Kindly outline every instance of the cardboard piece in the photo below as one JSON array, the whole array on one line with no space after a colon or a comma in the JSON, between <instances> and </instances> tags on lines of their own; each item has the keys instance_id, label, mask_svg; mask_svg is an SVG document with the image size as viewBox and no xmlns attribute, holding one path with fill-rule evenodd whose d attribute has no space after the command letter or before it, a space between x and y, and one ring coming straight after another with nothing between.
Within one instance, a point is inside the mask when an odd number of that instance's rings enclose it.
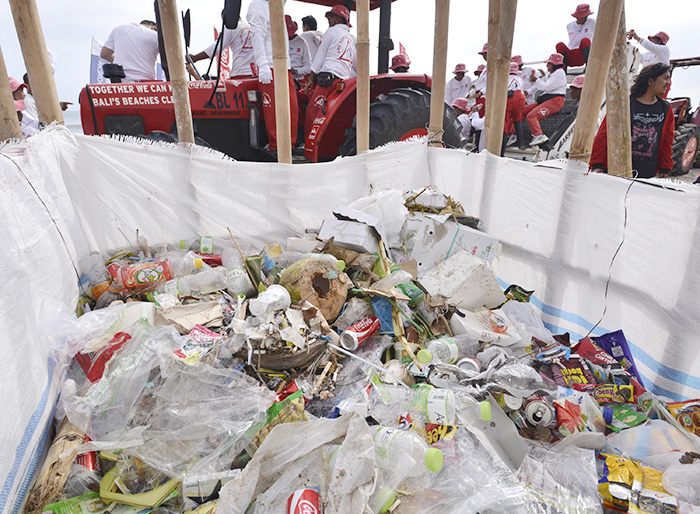
<instances>
[{"instance_id":1,"label":"cardboard piece","mask_svg":"<svg viewBox=\"0 0 700 514\"><path fill-rule=\"evenodd\" d=\"M430 295L434 297L441 295L445 297L448 303L469 311L473 311L481 307L494 308L507 301L488 263L482 259L473 255L467 251L463 250L443 262L442 262L426 273L419 279L420 283Z\"/></svg>"},{"instance_id":2,"label":"cardboard piece","mask_svg":"<svg viewBox=\"0 0 700 514\"><path fill-rule=\"evenodd\" d=\"M223 321L223 315L221 305L217 302L204 302L186 305L179 305L166 309L158 308L156 314L155 325L174 325L177 330L182 334L187 334L197 325L201 325L208 328L215 327L220 327Z\"/></svg>"},{"instance_id":3,"label":"cardboard piece","mask_svg":"<svg viewBox=\"0 0 700 514\"><path fill-rule=\"evenodd\" d=\"M336 246L361 253L371 253L378 252L378 245L377 236L381 237L386 240L382 235L381 220L374 216L346 206L338 205L333 212L335 218L325 218L322 223L318 238L324 241L333 238Z\"/></svg>"}]
</instances>

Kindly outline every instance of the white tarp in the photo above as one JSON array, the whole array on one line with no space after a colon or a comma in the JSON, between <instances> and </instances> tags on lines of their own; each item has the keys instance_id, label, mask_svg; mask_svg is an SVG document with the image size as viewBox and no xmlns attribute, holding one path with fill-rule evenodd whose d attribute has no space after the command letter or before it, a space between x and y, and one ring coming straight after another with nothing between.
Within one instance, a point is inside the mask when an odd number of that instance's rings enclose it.
<instances>
[{"instance_id":1,"label":"white tarp","mask_svg":"<svg viewBox=\"0 0 700 514\"><path fill-rule=\"evenodd\" d=\"M337 204L347 204L370 193L389 188L407 190L432 183L462 203L468 213L483 218L485 230L501 241L504 251L492 263L503 285L514 283L536 291L533 303L542 310L544 320L554 332L570 331L574 340L588 333L608 308L594 335L623 328L647 387L672 399L700 397L698 274L694 270L700 262L700 187L674 184L676 191L659 187L660 182L631 181L600 175L587 175L581 167L556 163L537 165L453 150L432 149L420 142L397 143L359 156L325 164L287 165L234 162L201 148L191 154L185 149L71 135L63 127L52 127L25 143L1 148L3 233L6 249L0 260L6 293L0 299L0 327L4 357L1 367L5 405L0 451L0 512L19 513L39 458L56 397L56 377L48 358L51 343L45 337L47 299L73 307L77 298L77 262L89 251L100 251L104 256L134 243L137 228L151 243L170 242L200 234L227 237L227 225L241 241L257 248L318 226Z\"/></svg>"}]
</instances>

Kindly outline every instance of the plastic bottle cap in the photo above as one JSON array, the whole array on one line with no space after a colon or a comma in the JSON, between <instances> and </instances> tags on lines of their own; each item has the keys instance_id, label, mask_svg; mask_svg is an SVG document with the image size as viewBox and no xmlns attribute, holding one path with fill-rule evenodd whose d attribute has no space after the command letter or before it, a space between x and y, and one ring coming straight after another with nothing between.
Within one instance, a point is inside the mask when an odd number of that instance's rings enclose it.
<instances>
[{"instance_id":1,"label":"plastic bottle cap","mask_svg":"<svg viewBox=\"0 0 700 514\"><path fill-rule=\"evenodd\" d=\"M341 271L345 271L346 265L345 261L343 260L338 260L337 262L337 266Z\"/></svg>"},{"instance_id":2,"label":"plastic bottle cap","mask_svg":"<svg viewBox=\"0 0 700 514\"><path fill-rule=\"evenodd\" d=\"M608 407L604 407L603 410L603 414L604 420L607 425L612 424L614 414L614 410L612 408Z\"/></svg>"},{"instance_id":3,"label":"plastic bottle cap","mask_svg":"<svg viewBox=\"0 0 700 514\"><path fill-rule=\"evenodd\" d=\"M204 263L202 258L195 258L194 261L195 269L199 270L200 269L204 267Z\"/></svg>"},{"instance_id":4,"label":"plastic bottle cap","mask_svg":"<svg viewBox=\"0 0 700 514\"><path fill-rule=\"evenodd\" d=\"M417 358L420 363L425 364L429 363L432 361L433 357L431 350L423 349L417 353Z\"/></svg>"},{"instance_id":5,"label":"plastic bottle cap","mask_svg":"<svg viewBox=\"0 0 700 514\"><path fill-rule=\"evenodd\" d=\"M379 512L382 514L388 512L388 511L396 501L395 492L384 485L378 494L378 501L381 505Z\"/></svg>"},{"instance_id":6,"label":"plastic bottle cap","mask_svg":"<svg viewBox=\"0 0 700 514\"><path fill-rule=\"evenodd\" d=\"M492 416L491 409L491 405L490 403L486 401L482 401L480 407L480 411L481 419L485 421L490 421Z\"/></svg>"},{"instance_id":7,"label":"plastic bottle cap","mask_svg":"<svg viewBox=\"0 0 700 514\"><path fill-rule=\"evenodd\" d=\"M431 448L427 450L425 457L425 465L427 469L433 472L438 472L442 469L443 465L444 459L442 451L436 448Z\"/></svg>"}]
</instances>

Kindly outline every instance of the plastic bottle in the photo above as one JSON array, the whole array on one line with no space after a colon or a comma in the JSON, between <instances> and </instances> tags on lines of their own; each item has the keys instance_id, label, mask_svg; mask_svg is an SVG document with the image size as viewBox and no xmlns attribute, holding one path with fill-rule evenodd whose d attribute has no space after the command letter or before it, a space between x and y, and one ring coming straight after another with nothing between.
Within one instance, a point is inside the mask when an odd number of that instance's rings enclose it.
<instances>
[{"instance_id":1,"label":"plastic bottle","mask_svg":"<svg viewBox=\"0 0 700 514\"><path fill-rule=\"evenodd\" d=\"M468 357L473 357L479 352L479 342L470 336L465 334L449 337L444 337L436 340L430 341L425 349L419 351L417 355L419 362L426 364L433 362L440 362L450 364L455 364L461 359Z\"/></svg>"},{"instance_id":2,"label":"plastic bottle","mask_svg":"<svg viewBox=\"0 0 700 514\"><path fill-rule=\"evenodd\" d=\"M204 264L201 258L198 257L193 251L183 252L173 251L157 256L161 259L164 259L168 261L171 277L172 278L177 278L192 274L198 270L203 268Z\"/></svg>"},{"instance_id":3,"label":"plastic bottle","mask_svg":"<svg viewBox=\"0 0 700 514\"><path fill-rule=\"evenodd\" d=\"M413 406L419 410L424 412L427 420L430 423L441 425L456 425L456 399L454 391L450 389L435 388L426 384L421 384L413 387Z\"/></svg>"},{"instance_id":4,"label":"plastic bottle","mask_svg":"<svg viewBox=\"0 0 700 514\"><path fill-rule=\"evenodd\" d=\"M393 460L393 453L398 452L403 452L409 455L416 463L413 467L408 470L408 476L411 477L421 475L427 471L438 472L442 469L443 461L443 455L441 450L434 448L430 448L422 437L414 432L406 431L400 429L378 426L373 436L378 457Z\"/></svg>"},{"instance_id":5,"label":"plastic bottle","mask_svg":"<svg viewBox=\"0 0 700 514\"><path fill-rule=\"evenodd\" d=\"M163 292L177 295L178 297L202 295L226 288L228 284L228 270L222 267L205 269L195 274L186 275L166 282L163 287Z\"/></svg>"}]
</instances>

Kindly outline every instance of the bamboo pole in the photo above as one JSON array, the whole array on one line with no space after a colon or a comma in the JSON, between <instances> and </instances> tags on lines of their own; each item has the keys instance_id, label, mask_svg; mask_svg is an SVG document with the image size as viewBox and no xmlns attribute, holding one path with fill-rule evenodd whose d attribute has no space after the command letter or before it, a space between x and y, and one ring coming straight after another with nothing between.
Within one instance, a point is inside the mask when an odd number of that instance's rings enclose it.
<instances>
[{"instance_id":1,"label":"bamboo pole","mask_svg":"<svg viewBox=\"0 0 700 514\"><path fill-rule=\"evenodd\" d=\"M365 151L369 150L369 129L370 81L370 65L369 61L370 49L369 22L369 0L359 0L356 5L357 14L357 102L356 123L357 135L356 144L357 146L356 153L359 154Z\"/></svg>"},{"instance_id":2,"label":"bamboo pole","mask_svg":"<svg viewBox=\"0 0 700 514\"><path fill-rule=\"evenodd\" d=\"M434 50L431 95L431 109L428 134L428 145L442 147L443 122L445 105L444 101L446 68L446 59L448 44L449 10L451 0L436 0L435 12Z\"/></svg>"},{"instance_id":3,"label":"bamboo pole","mask_svg":"<svg viewBox=\"0 0 700 514\"><path fill-rule=\"evenodd\" d=\"M63 117L60 105L39 15L35 0L10 0L10 5L28 76L29 76L40 122L48 124L56 121L63 124Z\"/></svg>"},{"instance_id":4,"label":"bamboo pole","mask_svg":"<svg viewBox=\"0 0 700 514\"><path fill-rule=\"evenodd\" d=\"M500 155L503 142L503 131L506 109L511 53L515 20L517 7L517 0L500 0L501 7L498 32L498 42L494 64L494 68L489 68L488 77L492 85L491 93L487 98L489 121L486 138L486 149L495 155ZM488 52L490 57L493 52Z\"/></svg>"},{"instance_id":5,"label":"bamboo pole","mask_svg":"<svg viewBox=\"0 0 700 514\"><path fill-rule=\"evenodd\" d=\"M491 73L491 69L495 70L496 54L498 43L498 33L500 22L500 16L501 0L489 0L488 31L488 37L487 42L488 46L486 74L487 72L486 95L485 127L481 136L485 138L486 145L488 141L487 135L491 125L491 111L488 99L493 97L494 80L489 80Z\"/></svg>"},{"instance_id":6,"label":"bamboo pole","mask_svg":"<svg viewBox=\"0 0 700 514\"><path fill-rule=\"evenodd\" d=\"M185 59L182 44L182 37L180 29L180 18L176 0L158 0L161 24L160 31L163 37L173 95L178 139L179 143L194 143L194 135L190 104L187 72L185 66Z\"/></svg>"},{"instance_id":7,"label":"bamboo pole","mask_svg":"<svg viewBox=\"0 0 700 514\"><path fill-rule=\"evenodd\" d=\"M618 30L624 0L601 0L596 21L596 29L591 48L589 59L586 67L587 71L584 90L583 89L571 146L571 159L587 162L589 161L599 113L613 50Z\"/></svg>"},{"instance_id":8,"label":"bamboo pole","mask_svg":"<svg viewBox=\"0 0 700 514\"><path fill-rule=\"evenodd\" d=\"M9 139L16 138L21 139L22 135L11 89L9 84L9 80L1 47L0 50L0 141L4 141Z\"/></svg>"},{"instance_id":9,"label":"bamboo pole","mask_svg":"<svg viewBox=\"0 0 700 514\"><path fill-rule=\"evenodd\" d=\"M617 176L632 177L631 134L631 125L629 103L629 87L626 30L625 9L623 4L609 73L606 91L607 117L608 165L608 173Z\"/></svg>"},{"instance_id":10,"label":"bamboo pole","mask_svg":"<svg viewBox=\"0 0 700 514\"><path fill-rule=\"evenodd\" d=\"M268 0L269 5L273 58L276 126L278 162L292 164L291 142L290 111L290 96L288 76L288 39L284 17L284 7L283 0Z\"/></svg>"}]
</instances>

